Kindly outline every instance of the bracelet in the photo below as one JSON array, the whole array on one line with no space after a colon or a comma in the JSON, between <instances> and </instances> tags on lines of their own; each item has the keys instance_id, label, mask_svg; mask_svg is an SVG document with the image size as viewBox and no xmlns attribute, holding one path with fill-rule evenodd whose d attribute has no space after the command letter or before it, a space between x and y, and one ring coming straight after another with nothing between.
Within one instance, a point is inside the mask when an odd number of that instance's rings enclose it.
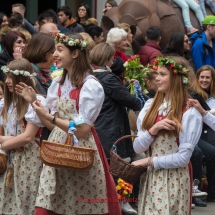
<instances>
[{"instance_id":1,"label":"bracelet","mask_svg":"<svg viewBox=\"0 0 215 215\"><path fill-rule=\"evenodd\" d=\"M1 150L6 150L4 146L4 142L5 142L4 140L1 144Z\"/></svg>"},{"instance_id":2,"label":"bracelet","mask_svg":"<svg viewBox=\"0 0 215 215\"><path fill-rule=\"evenodd\" d=\"M56 124L57 117L55 115L53 119L51 122L52 124Z\"/></svg>"}]
</instances>

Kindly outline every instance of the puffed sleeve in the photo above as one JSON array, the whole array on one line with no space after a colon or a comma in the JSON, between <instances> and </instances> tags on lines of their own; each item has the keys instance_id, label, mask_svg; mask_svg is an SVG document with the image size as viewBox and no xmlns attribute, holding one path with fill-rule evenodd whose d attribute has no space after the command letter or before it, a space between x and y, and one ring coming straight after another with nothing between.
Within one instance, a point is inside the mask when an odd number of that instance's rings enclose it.
<instances>
[{"instance_id":1,"label":"puffed sleeve","mask_svg":"<svg viewBox=\"0 0 215 215\"><path fill-rule=\"evenodd\" d=\"M153 158L154 169L170 169L174 168L185 167L188 163L193 152L194 148L199 140L202 130L202 117L200 113L194 108L192 107L183 114L182 121L182 130L179 134L179 140L180 144L179 146L179 150L177 153L164 156L154 157Z\"/></svg>"},{"instance_id":2,"label":"puffed sleeve","mask_svg":"<svg viewBox=\"0 0 215 215\"><path fill-rule=\"evenodd\" d=\"M89 126L93 126L94 121L95 121L99 114L102 107L105 95L104 96L104 91L102 86L98 81L93 78L89 78L84 84L82 88L80 93L79 104L79 115L82 115L85 123L91 125Z\"/></svg>"},{"instance_id":3,"label":"puffed sleeve","mask_svg":"<svg viewBox=\"0 0 215 215\"><path fill-rule=\"evenodd\" d=\"M207 112L203 117L203 122L207 124L209 127L215 131L215 117L211 112Z\"/></svg>"},{"instance_id":4,"label":"puffed sleeve","mask_svg":"<svg viewBox=\"0 0 215 215\"><path fill-rule=\"evenodd\" d=\"M0 102L0 126L4 125L3 124L3 119L1 113L2 115L2 111L4 106L4 99L1 99Z\"/></svg>"},{"instance_id":5,"label":"puffed sleeve","mask_svg":"<svg viewBox=\"0 0 215 215\"><path fill-rule=\"evenodd\" d=\"M62 76L55 78L52 82L51 86L48 89L46 100L46 107L51 110L50 114L54 115L57 111L57 103L58 95L59 81L61 77Z\"/></svg>"},{"instance_id":6,"label":"puffed sleeve","mask_svg":"<svg viewBox=\"0 0 215 215\"><path fill-rule=\"evenodd\" d=\"M150 100L147 100L143 108L139 114L137 121L137 127L138 131L137 136L139 137L135 138L133 145L134 151L137 153L141 153L148 150L148 149L150 145L154 139L146 130L144 132L142 129L142 124L143 118L144 118L146 113L150 107L153 101L153 99L148 99Z\"/></svg>"},{"instance_id":7,"label":"puffed sleeve","mask_svg":"<svg viewBox=\"0 0 215 215\"><path fill-rule=\"evenodd\" d=\"M31 105L29 105L28 109L25 115L25 117L24 115L26 121L35 125L39 127L44 127L44 126L41 122L39 118ZM37 100L41 100L39 101L43 104L42 105L46 107L46 101L44 97L40 95L37 95Z\"/></svg>"}]
</instances>

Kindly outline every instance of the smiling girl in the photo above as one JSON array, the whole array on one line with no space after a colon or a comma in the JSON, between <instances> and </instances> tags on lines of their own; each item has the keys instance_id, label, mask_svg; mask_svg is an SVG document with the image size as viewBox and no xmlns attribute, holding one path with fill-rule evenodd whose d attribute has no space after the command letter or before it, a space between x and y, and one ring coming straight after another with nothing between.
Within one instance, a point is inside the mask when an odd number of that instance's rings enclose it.
<instances>
[{"instance_id":1,"label":"smiling girl","mask_svg":"<svg viewBox=\"0 0 215 215\"><path fill-rule=\"evenodd\" d=\"M148 166L148 171L142 175L139 196L138 215L159 214L167 214L165 215L177 214L182 215L189 214L190 208L190 179L188 165L193 150L200 136L202 125L202 118L198 111L194 108L186 109L186 102L188 97L186 87L189 83L187 70L188 66L186 61L183 58L177 57L172 58L174 59L158 57L155 61L154 69L157 69L157 74L156 80L158 89L154 99L148 100L139 115L137 120L138 136L134 142L134 149L138 154L149 150L147 158L131 163L134 165Z\"/></svg>"},{"instance_id":2,"label":"smiling girl","mask_svg":"<svg viewBox=\"0 0 215 215\"><path fill-rule=\"evenodd\" d=\"M51 111L51 115L46 111L41 103L37 101L31 88L25 86L18 86L17 90L24 89L21 94L27 99L26 95L31 94L33 105L38 115L46 121L44 123L52 132L49 137L49 141L64 143L68 130L69 122L74 120L74 118L78 116L82 118L80 124L76 126L76 130L75 134L79 141L79 146L92 148L97 150L93 166L88 172L79 172L51 167L44 164L40 180L40 185L36 203L36 215L73 214L98 214L121 215L119 203L112 203L112 199L117 199L117 195L113 179L108 170L108 166L106 158L100 142L94 128L94 123L101 109L104 99L104 92L102 86L93 75L92 69L88 61L86 49L89 42L85 40L78 34L72 34L68 36L61 34L55 36L56 45L56 49L54 53L54 57L58 63L58 68L64 68L63 75L53 80L52 84L48 90L46 101ZM97 196L98 200L94 205L92 202L86 203L86 199L92 200ZM101 199L111 198L109 201L102 201Z\"/></svg>"},{"instance_id":3,"label":"smiling girl","mask_svg":"<svg viewBox=\"0 0 215 215\"><path fill-rule=\"evenodd\" d=\"M22 58L12 61L6 66L2 68L6 77L5 82L4 99L1 99L0 104L0 111L1 115L0 126L1 130L0 143L0 149L5 150L8 155L7 169L5 173L0 175L0 188L1 192L0 207L0 214L16 214L20 215L27 214L34 214L36 196L39 184L39 180L42 167L42 163L39 157L39 151L40 145L39 140L41 132L40 127L44 127L34 111L31 105L21 97L16 95L15 90L15 85L21 81L35 89L33 78L33 69L31 65L27 60ZM44 104L45 100L42 96L36 95L36 98L40 100ZM9 177L11 173L13 177Z\"/></svg>"}]
</instances>

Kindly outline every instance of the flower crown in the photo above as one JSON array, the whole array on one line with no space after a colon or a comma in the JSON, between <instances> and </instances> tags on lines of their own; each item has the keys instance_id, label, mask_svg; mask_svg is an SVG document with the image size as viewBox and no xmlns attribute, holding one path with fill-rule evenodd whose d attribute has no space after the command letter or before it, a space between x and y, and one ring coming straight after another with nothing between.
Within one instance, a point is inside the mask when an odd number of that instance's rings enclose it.
<instances>
[{"instance_id":1,"label":"flower crown","mask_svg":"<svg viewBox=\"0 0 215 215\"><path fill-rule=\"evenodd\" d=\"M27 71L21 70L11 70L7 67L6 66L2 66L1 68L4 73L13 73L15 75L21 75L27 77L31 77L36 76L36 73L32 73L32 74Z\"/></svg>"},{"instance_id":2,"label":"flower crown","mask_svg":"<svg viewBox=\"0 0 215 215\"><path fill-rule=\"evenodd\" d=\"M55 43L62 43L67 46L73 46L81 49L82 50L87 48L89 44L88 40L80 39L74 39L67 36L64 34L60 33L56 35L55 36Z\"/></svg>"},{"instance_id":3,"label":"flower crown","mask_svg":"<svg viewBox=\"0 0 215 215\"><path fill-rule=\"evenodd\" d=\"M158 58L157 56L155 60L154 58L154 61L152 65L152 69L155 70L159 69L158 68L158 66L162 66L166 67L167 66L172 69L172 72L177 75L177 74L182 76L182 80L183 84L188 85L190 84L190 82L188 78L186 77L188 74L188 69L184 67L183 66L176 63L175 60L174 60L170 58L166 58L158 56Z\"/></svg>"}]
</instances>

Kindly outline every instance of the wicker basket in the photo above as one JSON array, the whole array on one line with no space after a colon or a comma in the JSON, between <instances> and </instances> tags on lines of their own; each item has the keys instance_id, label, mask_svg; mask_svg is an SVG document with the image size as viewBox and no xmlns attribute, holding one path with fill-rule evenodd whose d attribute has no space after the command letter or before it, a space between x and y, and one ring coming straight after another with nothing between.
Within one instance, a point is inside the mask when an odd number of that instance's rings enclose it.
<instances>
[{"instance_id":1,"label":"wicker basket","mask_svg":"<svg viewBox=\"0 0 215 215\"><path fill-rule=\"evenodd\" d=\"M135 184L136 180L137 181L140 177L142 173L147 171L147 167L137 166L132 165L123 160L120 156L115 153L112 147L110 154L111 154L110 159L110 168L109 172L118 177L122 179L131 184ZM134 137L138 137L134 135L127 135L118 139L114 144L116 146L120 141L124 139Z\"/></svg>"},{"instance_id":2,"label":"wicker basket","mask_svg":"<svg viewBox=\"0 0 215 215\"><path fill-rule=\"evenodd\" d=\"M59 168L67 169L73 171L89 171L92 167L93 166L95 153L97 150L89 148L76 146L73 146L73 139L71 134L68 134L66 139L65 144L56 143L43 140L40 152L40 156L43 163L47 165L52 167Z\"/></svg>"},{"instance_id":3,"label":"wicker basket","mask_svg":"<svg viewBox=\"0 0 215 215\"><path fill-rule=\"evenodd\" d=\"M7 167L7 163L8 155L4 153L0 152L0 173L4 173L6 171Z\"/></svg>"}]
</instances>

